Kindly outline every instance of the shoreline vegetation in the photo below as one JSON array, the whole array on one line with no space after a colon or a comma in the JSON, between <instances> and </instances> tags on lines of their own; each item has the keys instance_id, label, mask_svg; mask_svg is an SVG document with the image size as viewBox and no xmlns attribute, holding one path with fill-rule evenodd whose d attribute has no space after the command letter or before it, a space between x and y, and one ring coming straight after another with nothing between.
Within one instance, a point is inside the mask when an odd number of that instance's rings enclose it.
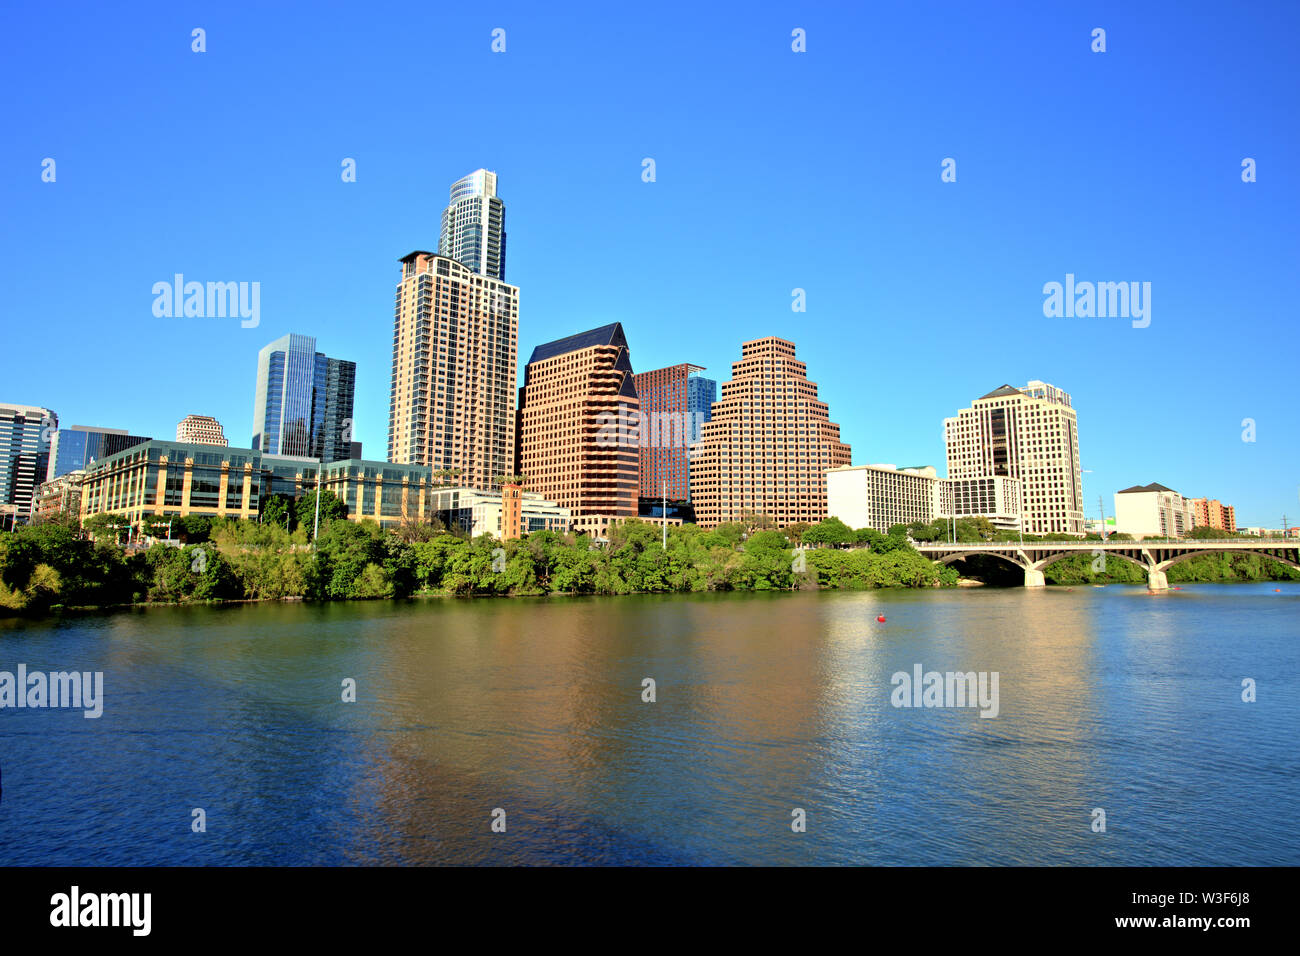
<instances>
[{"instance_id":1,"label":"shoreline vegetation","mask_svg":"<svg viewBox=\"0 0 1300 956\"><path fill-rule=\"evenodd\" d=\"M74 519L54 520L0 534L0 615L41 616L59 611L290 600L325 601L447 596L611 595L723 591L856 590L1021 584L1020 570L994 558L972 558L958 568L929 561L912 546L912 541L943 540L950 534L946 520L895 526L886 535L872 529L853 530L837 519L779 529L761 514L706 530L694 525L670 526L666 551L659 524L634 520L613 527L608 543L594 544L588 536L541 531L503 543L487 535L472 539L434 524L406 522L387 530L370 521L352 522L323 494L319 537L310 541L315 496L283 503L273 522L191 516L146 520L144 527L128 529L117 515L96 515L80 528ZM1168 570L1169 583L1300 580L1300 571L1257 556L1217 554L1194 558ZM1092 571L1093 557L1085 553L1059 561L1044 571L1049 585L1144 584L1145 572L1125 560L1108 560L1103 573ZM985 519L960 519L955 530L958 542L1001 539ZM124 548L117 541L124 534L149 536L170 533L171 541Z\"/></svg>"}]
</instances>

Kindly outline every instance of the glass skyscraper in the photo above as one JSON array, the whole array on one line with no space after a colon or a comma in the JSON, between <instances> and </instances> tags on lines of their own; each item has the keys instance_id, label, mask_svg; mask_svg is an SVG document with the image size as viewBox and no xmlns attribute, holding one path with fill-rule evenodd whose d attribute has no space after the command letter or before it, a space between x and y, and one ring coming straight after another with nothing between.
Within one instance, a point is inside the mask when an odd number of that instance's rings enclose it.
<instances>
[{"instance_id":1,"label":"glass skyscraper","mask_svg":"<svg viewBox=\"0 0 1300 956\"><path fill-rule=\"evenodd\" d=\"M438 254L454 259L469 268L472 272L504 281L506 257L505 211L503 202L497 195L497 173L480 169L458 181L451 187L449 204L443 212L438 250Z\"/></svg>"},{"instance_id":2,"label":"glass skyscraper","mask_svg":"<svg viewBox=\"0 0 1300 956\"><path fill-rule=\"evenodd\" d=\"M252 447L268 455L320 458L326 462L350 458L355 384L355 363L329 357L317 351L314 337L290 334L267 345L259 353L254 413Z\"/></svg>"},{"instance_id":3,"label":"glass skyscraper","mask_svg":"<svg viewBox=\"0 0 1300 956\"><path fill-rule=\"evenodd\" d=\"M150 440L150 436L132 436L124 430L81 426L58 429L53 435L50 456L50 468L44 480L50 480L77 470L85 469L90 463Z\"/></svg>"},{"instance_id":4,"label":"glass skyscraper","mask_svg":"<svg viewBox=\"0 0 1300 956\"><path fill-rule=\"evenodd\" d=\"M717 390L716 380L693 375L687 379L687 398L686 402L687 418L687 440L690 445L701 441L703 423L710 421L712 405L716 400Z\"/></svg>"}]
</instances>

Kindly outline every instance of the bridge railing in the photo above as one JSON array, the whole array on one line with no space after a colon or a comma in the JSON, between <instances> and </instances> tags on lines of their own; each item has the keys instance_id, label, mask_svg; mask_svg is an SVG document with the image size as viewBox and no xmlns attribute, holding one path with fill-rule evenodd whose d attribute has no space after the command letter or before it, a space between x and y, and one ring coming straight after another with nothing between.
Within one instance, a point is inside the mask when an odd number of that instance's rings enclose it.
<instances>
[{"instance_id":1,"label":"bridge railing","mask_svg":"<svg viewBox=\"0 0 1300 956\"><path fill-rule=\"evenodd\" d=\"M1300 538L1237 538L1215 539L1160 539L1148 538L1138 541L1079 541L1013 541L950 542L942 541L914 542L913 546L918 549L931 548L959 549L1012 549L1029 548L1034 549L1053 548L1087 550L1099 547L1122 548L1140 548L1155 545L1171 545L1196 548L1247 546L1251 547L1272 546L1300 547Z\"/></svg>"}]
</instances>

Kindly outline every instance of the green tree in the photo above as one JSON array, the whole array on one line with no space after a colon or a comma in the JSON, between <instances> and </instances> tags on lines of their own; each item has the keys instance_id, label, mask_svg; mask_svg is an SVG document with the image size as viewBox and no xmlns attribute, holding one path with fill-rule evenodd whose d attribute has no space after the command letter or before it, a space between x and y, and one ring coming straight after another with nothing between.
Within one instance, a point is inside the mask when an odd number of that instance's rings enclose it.
<instances>
[{"instance_id":1,"label":"green tree","mask_svg":"<svg viewBox=\"0 0 1300 956\"><path fill-rule=\"evenodd\" d=\"M785 527L784 532L789 541L797 546L802 543L802 535L812 527L811 523L803 522L797 522Z\"/></svg>"},{"instance_id":2,"label":"green tree","mask_svg":"<svg viewBox=\"0 0 1300 956\"><path fill-rule=\"evenodd\" d=\"M84 531L94 536L95 542L113 544L126 537L129 524L123 516L109 513L100 513L88 517L81 523Z\"/></svg>"},{"instance_id":3,"label":"green tree","mask_svg":"<svg viewBox=\"0 0 1300 956\"><path fill-rule=\"evenodd\" d=\"M347 507L330 489L323 489L320 494L320 511L319 515L322 532L327 522L347 518ZM316 492L313 488L310 492L295 500L294 511L296 525L305 527L310 533L315 526L316 512Z\"/></svg>"},{"instance_id":4,"label":"green tree","mask_svg":"<svg viewBox=\"0 0 1300 956\"><path fill-rule=\"evenodd\" d=\"M1218 529L1207 526L1196 526L1187 537L1197 540L1218 539L1233 538L1237 535L1223 529Z\"/></svg>"},{"instance_id":5,"label":"green tree","mask_svg":"<svg viewBox=\"0 0 1300 956\"><path fill-rule=\"evenodd\" d=\"M849 544L855 541L855 532L851 529L840 519L836 517L828 517L806 531L803 536L803 543L812 546Z\"/></svg>"},{"instance_id":6,"label":"green tree","mask_svg":"<svg viewBox=\"0 0 1300 956\"><path fill-rule=\"evenodd\" d=\"M260 510L260 520L262 524L284 528L291 533L297 526L295 519L296 514L294 498L282 493L276 493L264 498Z\"/></svg>"}]
</instances>

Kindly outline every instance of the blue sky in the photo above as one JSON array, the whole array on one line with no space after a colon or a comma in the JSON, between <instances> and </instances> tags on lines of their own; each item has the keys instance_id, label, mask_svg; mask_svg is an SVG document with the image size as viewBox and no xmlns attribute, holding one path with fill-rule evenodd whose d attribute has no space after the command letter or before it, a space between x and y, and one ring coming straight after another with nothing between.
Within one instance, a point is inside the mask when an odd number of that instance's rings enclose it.
<instances>
[{"instance_id":1,"label":"blue sky","mask_svg":"<svg viewBox=\"0 0 1300 956\"><path fill-rule=\"evenodd\" d=\"M120 427L169 439L186 412L216 415L234 444L249 443L257 351L287 331L316 335L321 351L358 362L356 433L370 459L385 456L396 259L415 248L433 249L450 182L480 166L496 170L507 209L508 280L521 286L520 361L539 343L615 320L623 322L638 370L689 360L724 381L743 341L773 333L793 340L859 462L943 463L942 420L994 387L1040 379L1069 390L1078 410L1088 516L1121 487L1154 481L1237 505L1239 524L1300 523L1296 404L1298 209L1295 37L1300 5L1289 3L816 4L493 5L91 3L14 7L0 44L3 371L0 400L53 407L62 423ZM154 317L151 287L179 272L199 281L260 281L261 325L242 329L238 319ZM1045 318L1042 286L1069 273L1081 280L1151 282L1151 325L1137 330L1124 318ZM1256 159L1258 182L1241 182L1242 158ZM957 182L941 183L941 160L956 159ZM807 312L791 312L791 289L806 289ZM357 182L341 182L343 158L357 160ZM792 29L806 30L807 53L791 52ZM207 52L191 52L192 28L205 29ZM1106 29L1106 53L1091 52L1093 28ZM43 158L56 159L56 182L41 182ZM656 182L642 182L642 158L656 160ZM496 27L506 30L506 52L489 49ZM1242 441L1244 418L1255 420L1255 442Z\"/></svg>"}]
</instances>

